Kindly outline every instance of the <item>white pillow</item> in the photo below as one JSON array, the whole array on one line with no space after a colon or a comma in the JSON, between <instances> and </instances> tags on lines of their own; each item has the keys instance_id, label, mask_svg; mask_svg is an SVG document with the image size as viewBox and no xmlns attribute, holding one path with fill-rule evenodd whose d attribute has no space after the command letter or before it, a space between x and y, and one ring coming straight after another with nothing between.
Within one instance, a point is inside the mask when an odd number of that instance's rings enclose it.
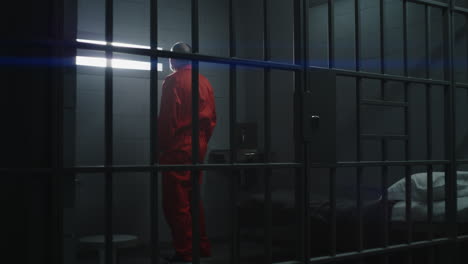
<instances>
[{"instance_id":1,"label":"white pillow","mask_svg":"<svg viewBox=\"0 0 468 264\"><path fill-rule=\"evenodd\" d=\"M411 198L415 201L426 202L427 198L427 173L426 172L422 173L418 173L411 175ZM445 172L433 172L433 201L440 201L445 200ZM405 177L388 187L388 200L405 200ZM468 197L468 171L457 171L457 197Z\"/></svg>"}]
</instances>

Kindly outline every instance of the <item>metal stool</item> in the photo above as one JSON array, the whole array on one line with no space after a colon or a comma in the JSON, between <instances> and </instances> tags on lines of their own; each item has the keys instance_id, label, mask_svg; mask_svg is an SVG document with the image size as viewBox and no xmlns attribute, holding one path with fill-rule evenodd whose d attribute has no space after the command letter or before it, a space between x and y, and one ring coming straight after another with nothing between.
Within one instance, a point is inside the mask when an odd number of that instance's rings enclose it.
<instances>
[{"instance_id":1,"label":"metal stool","mask_svg":"<svg viewBox=\"0 0 468 264\"><path fill-rule=\"evenodd\" d=\"M87 236L79 238L79 242L85 245L98 250L99 254L99 264L105 264L105 235L96 235L94 236ZM115 234L112 239L113 243L113 248L112 252L113 256L113 263L116 264L117 262L117 249L119 248L132 247L137 245L137 240L138 240L137 236L125 234Z\"/></svg>"}]
</instances>

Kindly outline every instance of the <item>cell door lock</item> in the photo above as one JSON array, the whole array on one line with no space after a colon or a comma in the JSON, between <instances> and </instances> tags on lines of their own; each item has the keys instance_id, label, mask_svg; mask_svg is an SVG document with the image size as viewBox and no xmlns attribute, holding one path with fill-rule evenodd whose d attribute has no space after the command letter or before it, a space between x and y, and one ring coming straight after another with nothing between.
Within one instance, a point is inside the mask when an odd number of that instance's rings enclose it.
<instances>
[{"instance_id":1,"label":"cell door lock","mask_svg":"<svg viewBox=\"0 0 468 264\"><path fill-rule=\"evenodd\" d=\"M317 129L319 128L320 120L320 116L318 115L311 115L310 118L310 124L312 129Z\"/></svg>"}]
</instances>

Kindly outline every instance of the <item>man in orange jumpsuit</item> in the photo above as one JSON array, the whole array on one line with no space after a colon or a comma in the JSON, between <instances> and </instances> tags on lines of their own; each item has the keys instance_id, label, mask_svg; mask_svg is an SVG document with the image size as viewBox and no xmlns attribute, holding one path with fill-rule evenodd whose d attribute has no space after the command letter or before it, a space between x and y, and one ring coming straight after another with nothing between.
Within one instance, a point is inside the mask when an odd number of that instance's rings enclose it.
<instances>
[{"instance_id":1,"label":"man in orange jumpsuit","mask_svg":"<svg viewBox=\"0 0 468 264\"><path fill-rule=\"evenodd\" d=\"M192 164L192 70L190 61L178 59L169 59L172 72L163 82L159 121L159 145L161 149L160 164ZM192 262L192 227L191 202L191 192L192 188L190 171L165 171L162 179L163 197L163 208L166 219L171 229L175 254L169 261L173 262ZM216 115L213 89L208 80L203 76L199 74L199 161L203 162L207 149L207 145L216 124ZM206 233L204 211L200 201L200 253L201 257L211 257L211 247ZM191 53L191 47L187 44L179 42L172 46L171 51L183 53ZM202 179L200 172L200 184Z\"/></svg>"}]
</instances>

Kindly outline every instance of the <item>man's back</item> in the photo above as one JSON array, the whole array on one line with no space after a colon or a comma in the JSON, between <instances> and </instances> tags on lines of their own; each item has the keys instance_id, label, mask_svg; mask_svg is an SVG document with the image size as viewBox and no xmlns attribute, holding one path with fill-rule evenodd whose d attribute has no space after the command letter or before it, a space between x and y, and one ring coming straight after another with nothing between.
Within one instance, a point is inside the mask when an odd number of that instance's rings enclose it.
<instances>
[{"instance_id":1,"label":"man's back","mask_svg":"<svg viewBox=\"0 0 468 264\"><path fill-rule=\"evenodd\" d=\"M178 150L191 150L192 122L192 71L190 65L180 69L166 78L163 85L163 89L161 101L161 109L159 121L159 126L160 146L163 151ZM205 145L210 138L216 124L216 115L213 89L207 78L200 74L199 77L199 117L200 141L206 141Z\"/></svg>"}]
</instances>

